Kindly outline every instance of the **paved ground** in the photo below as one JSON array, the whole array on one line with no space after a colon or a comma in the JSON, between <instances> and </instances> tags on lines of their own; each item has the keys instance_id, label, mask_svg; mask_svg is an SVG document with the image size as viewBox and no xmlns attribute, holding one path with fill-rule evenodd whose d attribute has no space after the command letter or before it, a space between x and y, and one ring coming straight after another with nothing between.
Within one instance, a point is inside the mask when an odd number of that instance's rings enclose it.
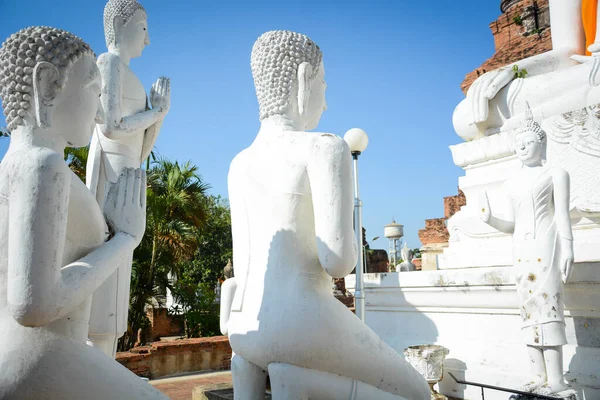
<instances>
[{"instance_id":1,"label":"paved ground","mask_svg":"<svg viewBox=\"0 0 600 400\"><path fill-rule=\"evenodd\" d=\"M149 381L152 385L173 400L192 400L192 391L196 386L231 382L231 371L224 371L222 372L205 373L169 378L160 379Z\"/></svg>"},{"instance_id":2,"label":"paved ground","mask_svg":"<svg viewBox=\"0 0 600 400\"><path fill-rule=\"evenodd\" d=\"M213 372L189 375L182 376L171 378L166 378L149 381L152 385L173 400L192 400L192 390L197 386L224 383L231 383L231 371L223 371L221 372ZM448 397L449 400L461 400Z\"/></svg>"}]
</instances>

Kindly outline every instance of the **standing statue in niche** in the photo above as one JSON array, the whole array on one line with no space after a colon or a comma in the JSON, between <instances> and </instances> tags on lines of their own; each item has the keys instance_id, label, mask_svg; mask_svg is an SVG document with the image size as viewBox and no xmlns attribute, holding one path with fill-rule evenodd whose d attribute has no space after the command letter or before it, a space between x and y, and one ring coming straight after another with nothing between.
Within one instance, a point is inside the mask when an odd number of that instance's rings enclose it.
<instances>
[{"instance_id":1,"label":"standing statue in niche","mask_svg":"<svg viewBox=\"0 0 600 400\"><path fill-rule=\"evenodd\" d=\"M164 118L169 111L170 103L170 81L166 78L159 78L152 87L150 97L152 109L148 109L146 93L141 83L129 67L130 60L141 55L143 48L149 43L147 15L143 7L135 0L111 0L105 5L104 16L105 36L108 52L100 55L97 62L102 78L102 91L101 100L105 114L104 122L97 125L91 144L87 168L86 183L102 209L105 201L105 184L114 182L124 168L139 168L141 164L149 155L152 150ZM127 329L131 269L133 253L117 270L96 292L93 299L89 333L89 340L91 345L114 357L116 350L117 339L122 336Z\"/></svg>"},{"instance_id":2,"label":"standing statue in niche","mask_svg":"<svg viewBox=\"0 0 600 400\"><path fill-rule=\"evenodd\" d=\"M315 129L326 106L324 68L320 48L305 35L287 31L271 31L262 35L253 46L251 64L260 110L261 128L252 145L237 155L231 164L228 180L231 206L235 277L225 280L222 289L221 329L229 338L234 353L231 365L236 399L247 400L264 399L267 370L274 399L348 399L351 394L357 399L393 399L430 400L429 388L422 376L339 301L332 296L331 277L340 278L351 272L356 264L356 242L352 220L353 207L351 153L343 139L331 134L305 131Z\"/></svg>"},{"instance_id":3,"label":"standing statue in niche","mask_svg":"<svg viewBox=\"0 0 600 400\"><path fill-rule=\"evenodd\" d=\"M408 247L406 243L405 243L403 248L401 250L401 255L403 262L399 265L398 270L400 272L404 271L407 272L415 271L416 270L416 266L412 263L413 254L412 250Z\"/></svg>"},{"instance_id":4,"label":"standing statue in niche","mask_svg":"<svg viewBox=\"0 0 600 400\"><path fill-rule=\"evenodd\" d=\"M94 399L166 399L162 394L118 363L86 345L92 293L116 270L140 242L145 228L145 173L138 169L123 169L116 183L108 187L108 199L104 211L111 233L93 195L69 168L63 159L65 147L83 147L89 143L95 119L101 123L102 114L99 99L102 83L94 54L87 44L68 32L48 27L31 27L18 32L7 39L0 50L0 95L11 135L9 148L0 165L0 399Z\"/></svg>"},{"instance_id":5,"label":"standing statue in niche","mask_svg":"<svg viewBox=\"0 0 600 400\"><path fill-rule=\"evenodd\" d=\"M534 120L531 111L527 109L525 129L515 135L515 151L523 166L518 175L504 183L508 207L508 219L501 219L492 212L486 193L482 198L481 219L499 231L513 235L513 260L517 275L516 279L517 291L520 300L523 338L527 346L534 379L525 386L525 390L543 394L556 394L568 388L563 376L563 361L562 346L567 344L565 332L563 284L568 278L573 264L573 239L569 214L569 175L561 168L550 168L545 162L546 134Z\"/></svg>"}]
</instances>

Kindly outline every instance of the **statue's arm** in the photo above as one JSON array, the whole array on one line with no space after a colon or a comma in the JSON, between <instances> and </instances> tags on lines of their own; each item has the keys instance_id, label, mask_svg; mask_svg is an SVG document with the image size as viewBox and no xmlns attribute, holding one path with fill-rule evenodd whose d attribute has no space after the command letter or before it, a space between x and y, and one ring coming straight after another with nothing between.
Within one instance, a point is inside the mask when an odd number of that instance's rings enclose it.
<instances>
[{"instance_id":1,"label":"statue's arm","mask_svg":"<svg viewBox=\"0 0 600 400\"><path fill-rule=\"evenodd\" d=\"M555 215L555 222L560 238L572 241L573 239L570 215L570 181L568 173L565 170L558 168L553 171L554 191Z\"/></svg>"},{"instance_id":2,"label":"statue's arm","mask_svg":"<svg viewBox=\"0 0 600 400\"><path fill-rule=\"evenodd\" d=\"M490 218L487 222L488 224L499 231L500 231L507 234L513 234L514 232L515 226L514 221L502 219L494 216L490 214Z\"/></svg>"},{"instance_id":3,"label":"statue's arm","mask_svg":"<svg viewBox=\"0 0 600 400\"><path fill-rule=\"evenodd\" d=\"M150 98L151 103L154 108L163 108L164 113L162 118L155 123L146 130L142 147L141 162L143 162L150 154L157 139L163 123L164 115L170 107L170 80L165 77L160 77L153 85L151 89Z\"/></svg>"},{"instance_id":4,"label":"statue's arm","mask_svg":"<svg viewBox=\"0 0 600 400\"><path fill-rule=\"evenodd\" d=\"M357 245L353 225L353 196L352 163L351 152L344 140L337 136L326 134L317 134L311 146L307 165L307 169L312 195L315 228L318 254L321 264L328 274L335 278L341 278L349 274L356 265L357 255Z\"/></svg>"},{"instance_id":5,"label":"statue's arm","mask_svg":"<svg viewBox=\"0 0 600 400\"><path fill-rule=\"evenodd\" d=\"M581 11L581 0L566 1L562 0L550 0L550 12L552 24L552 50L517 61L483 74L475 80L468 90L466 98L456 109L453 118L455 130L459 136L466 140L471 140L483 137L486 132L492 133L503 124L506 119L514 116L516 110L521 108L517 105L509 105L508 110L505 105L508 101L509 84L514 80L516 75L513 67L517 67L519 71L527 70L526 78L542 75L577 65L578 61L571 58L571 56L584 53L585 44ZM533 107L538 107L534 100L539 98L539 83L532 85L535 92L532 96L524 96L517 84L517 102L523 98L529 99ZM555 92L561 94L564 89L559 90L555 88ZM569 80L569 87L573 87L573 82ZM555 99L552 95L546 95L547 98ZM500 107L502 112L496 109Z\"/></svg>"},{"instance_id":6,"label":"statue's arm","mask_svg":"<svg viewBox=\"0 0 600 400\"><path fill-rule=\"evenodd\" d=\"M508 234L513 234L515 229L514 216L514 212L512 204L508 196L505 197L505 201L508 206L507 208L508 214L506 219L499 218L493 214L488 198L487 192L483 192L482 197L484 197L480 200L481 214L482 221L499 231ZM504 185L504 191L507 191L507 185Z\"/></svg>"},{"instance_id":7,"label":"statue's arm","mask_svg":"<svg viewBox=\"0 0 600 400\"><path fill-rule=\"evenodd\" d=\"M568 66L577 65L576 61L569 59L573 54L585 54L585 37L583 29L582 14L582 0L550 0L549 7L552 35L552 50L511 63L511 65L517 65L520 70L527 69L527 77L544 74L558 70Z\"/></svg>"},{"instance_id":8,"label":"statue's arm","mask_svg":"<svg viewBox=\"0 0 600 400\"><path fill-rule=\"evenodd\" d=\"M244 201L244 191L247 185L245 184L246 176L240 173L246 167L241 163L243 156L243 152L236 156L231 163L228 175L228 190L230 205L233 250L233 269L236 280L227 279L222 287L221 314L221 331L227 332L227 323L231 310L240 311L242 304L249 267L250 255L250 233L248 223L248 218L246 205ZM237 290L239 292L236 297Z\"/></svg>"},{"instance_id":9,"label":"statue's arm","mask_svg":"<svg viewBox=\"0 0 600 400\"><path fill-rule=\"evenodd\" d=\"M231 310L237 286L236 278L232 277L224 281L221 287L220 312L220 330L223 336L228 334L228 324L231 312Z\"/></svg>"},{"instance_id":10,"label":"statue's arm","mask_svg":"<svg viewBox=\"0 0 600 400\"><path fill-rule=\"evenodd\" d=\"M154 147L156 141L158 137L163 122L164 121L160 120L146 130L142 147L142 151L140 159L142 163L148 158Z\"/></svg>"},{"instance_id":11,"label":"statue's arm","mask_svg":"<svg viewBox=\"0 0 600 400\"><path fill-rule=\"evenodd\" d=\"M168 111L160 107L128 116L123 117L121 111L121 103L124 72L124 65L116 55L106 53L99 57L98 63L102 76L104 86L102 92L101 100L105 115L103 124L98 125L103 135L111 139L116 140L134 135L154 125L158 121L162 120Z\"/></svg>"},{"instance_id":12,"label":"statue's arm","mask_svg":"<svg viewBox=\"0 0 600 400\"><path fill-rule=\"evenodd\" d=\"M135 243L133 237L123 233L117 233L111 240L81 259L64 267L62 261L65 243L70 182L73 175L60 155L54 153L24 162L20 169L27 178L12 186L10 196L7 297L10 312L17 322L25 326L44 326L66 315L87 298L111 275L122 258L134 249Z\"/></svg>"}]
</instances>

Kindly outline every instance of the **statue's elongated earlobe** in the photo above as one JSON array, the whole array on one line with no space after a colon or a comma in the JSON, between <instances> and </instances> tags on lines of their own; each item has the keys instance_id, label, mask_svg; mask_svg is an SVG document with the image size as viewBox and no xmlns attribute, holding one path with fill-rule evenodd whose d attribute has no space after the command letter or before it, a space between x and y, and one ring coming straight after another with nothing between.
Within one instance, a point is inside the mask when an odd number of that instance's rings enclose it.
<instances>
[{"instance_id":1,"label":"statue's elongated earlobe","mask_svg":"<svg viewBox=\"0 0 600 400\"><path fill-rule=\"evenodd\" d=\"M118 15L116 16L115 16L113 20L114 38L114 45L118 45L120 44L122 40L123 30L125 25L125 21L123 17Z\"/></svg>"},{"instance_id":2,"label":"statue's elongated earlobe","mask_svg":"<svg viewBox=\"0 0 600 400\"><path fill-rule=\"evenodd\" d=\"M310 98L310 78L312 75L313 70L311 64L304 62L299 65L297 74L298 80L298 108L300 116L304 116L307 109Z\"/></svg>"},{"instance_id":3,"label":"statue's elongated earlobe","mask_svg":"<svg viewBox=\"0 0 600 400\"><path fill-rule=\"evenodd\" d=\"M42 128L49 128L51 121L51 116L53 101L54 100L58 89L57 80L59 76L59 72L56 66L49 62L40 62L35 67L33 73L33 86L34 98L35 120L37 125Z\"/></svg>"}]
</instances>

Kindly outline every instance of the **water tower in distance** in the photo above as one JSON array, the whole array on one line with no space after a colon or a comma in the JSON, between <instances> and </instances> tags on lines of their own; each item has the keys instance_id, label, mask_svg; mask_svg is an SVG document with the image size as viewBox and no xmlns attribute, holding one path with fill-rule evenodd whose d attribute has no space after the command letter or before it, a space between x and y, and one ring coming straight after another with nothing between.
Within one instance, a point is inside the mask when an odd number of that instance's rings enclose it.
<instances>
[{"instance_id":1,"label":"water tower in distance","mask_svg":"<svg viewBox=\"0 0 600 400\"><path fill-rule=\"evenodd\" d=\"M400 250L401 243L401 239L403 236L403 225L396 223L394 219L392 222L384 227L384 235L389 241L389 256L390 266L395 268L398 263L398 254Z\"/></svg>"}]
</instances>

